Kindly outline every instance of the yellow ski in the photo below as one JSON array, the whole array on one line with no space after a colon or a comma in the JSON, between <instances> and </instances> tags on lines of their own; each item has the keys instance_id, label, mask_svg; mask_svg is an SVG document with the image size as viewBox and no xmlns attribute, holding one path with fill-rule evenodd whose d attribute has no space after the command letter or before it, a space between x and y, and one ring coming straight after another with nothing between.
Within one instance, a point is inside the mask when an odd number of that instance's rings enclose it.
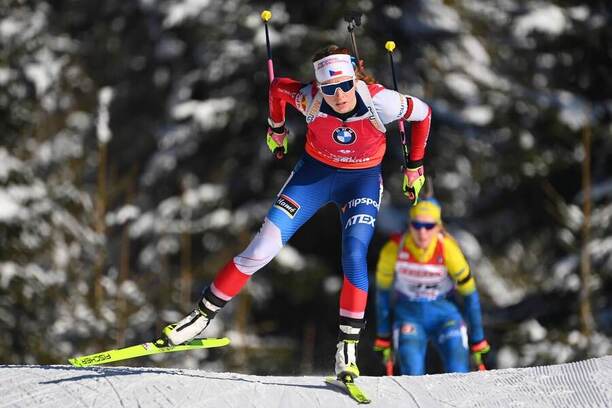
<instances>
[{"instance_id":1,"label":"yellow ski","mask_svg":"<svg viewBox=\"0 0 612 408\"><path fill-rule=\"evenodd\" d=\"M89 355L72 358L68 360L71 365L78 367L85 367L104 364L144 356L162 353L174 352L226 346L231 342L227 337L221 338L207 338L195 339L188 343L176 346L170 346L162 340L157 340L154 342L149 342L123 348L105 351Z\"/></svg>"},{"instance_id":2,"label":"yellow ski","mask_svg":"<svg viewBox=\"0 0 612 408\"><path fill-rule=\"evenodd\" d=\"M346 392L349 396L359 403L363 404L367 404L371 402L371 401L364 393L361 388L357 386L351 376L347 375L342 379L332 376L329 376L324 379L326 383L334 386L339 388Z\"/></svg>"}]
</instances>

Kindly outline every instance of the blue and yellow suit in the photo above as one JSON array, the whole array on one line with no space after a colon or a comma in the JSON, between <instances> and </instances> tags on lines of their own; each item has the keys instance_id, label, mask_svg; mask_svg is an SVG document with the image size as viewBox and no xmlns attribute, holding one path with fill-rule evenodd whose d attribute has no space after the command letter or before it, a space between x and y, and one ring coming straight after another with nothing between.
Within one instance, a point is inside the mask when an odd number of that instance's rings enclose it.
<instances>
[{"instance_id":1,"label":"blue and yellow suit","mask_svg":"<svg viewBox=\"0 0 612 408\"><path fill-rule=\"evenodd\" d=\"M446 372L469 372L468 332L470 343L476 343L484 339L479 296L468 264L456 241L446 232L442 230L425 249L417 247L408 232L402 235L393 236L382 248L377 265L376 284L377 333L380 338L393 337L395 356L402 375L421 375L425 373L425 357L428 341L432 341L440 353ZM454 300L455 290L463 297L463 316Z\"/></svg>"}]
</instances>

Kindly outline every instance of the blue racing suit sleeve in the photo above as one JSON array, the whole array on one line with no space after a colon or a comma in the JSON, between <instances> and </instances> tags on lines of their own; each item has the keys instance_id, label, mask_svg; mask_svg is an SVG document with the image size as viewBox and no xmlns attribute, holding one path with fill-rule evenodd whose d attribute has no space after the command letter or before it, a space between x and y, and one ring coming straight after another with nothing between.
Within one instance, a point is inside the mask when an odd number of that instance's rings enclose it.
<instances>
[{"instance_id":1,"label":"blue racing suit sleeve","mask_svg":"<svg viewBox=\"0 0 612 408\"><path fill-rule=\"evenodd\" d=\"M383 247L380 252L376 270L376 306L377 328L377 335L380 337L387 337L391 336L392 328L391 303L391 295L394 278L395 268L395 263L397 259L398 246L400 237L392 237Z\"/></svg>"},{"instance_id":2,"label":"blue racing suit sleeve","mask_svg":"<svg viewBox=\"0 0 612 408\"><path fill-rule=\"evenodd\" d=\"M377 289L376 294L376 307L377 329L377 337L387 337L391 336L392 329L391 326L391 316L390 299L391 291L387 290Z\"/></svg>"},{"instance_id":3,"label":"blue racing suit sleeve","mask_svg":"<svg viewBox=\"0 0 612 408\"><path fill-rule=\"evenodd\" d=\"M485 338L483 328L481 310L478 291L474 290L473 292L467 295L464 295L464 315L468 325L468 331L470 343L477 343L481 341Z\"/></svg>"},{"instance_id":4,"label":"blue racing suit sleeve","mask_svg":"<svg viewBox=\"0 0 612 408\"><path fill-rule=\"evenodd\" d=\"M471 273L469 265L458 244L450 234L446 233L444 237L444 253L445 263L448 269L449 274L456 284L456 288L459 294L463 295L463 314L468 326L468 333L470 342L475 343L484 340L484 333L482 324L481 309L478 293L475 280Z\"/></svg>"}]
</instances>

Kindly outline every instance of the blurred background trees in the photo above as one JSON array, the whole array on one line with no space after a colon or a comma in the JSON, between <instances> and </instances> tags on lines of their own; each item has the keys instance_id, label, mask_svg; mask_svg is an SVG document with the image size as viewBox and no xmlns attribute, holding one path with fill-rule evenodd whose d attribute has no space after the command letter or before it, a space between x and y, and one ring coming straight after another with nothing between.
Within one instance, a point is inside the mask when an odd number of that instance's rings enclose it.
<instances>
[{"instance_id":1,"label":"blurred background trees","mask_svg":"<svg viewBox=\"0 0 612 408\"><path fill-rule=\"evenodd\" d=\"M605 2L567 1L432 1L249 2L242 0L37 1L3 0L0 7L0 360L4 363L63 363L67 357L153 339L164 325L187 312L221 265L246 246L303 150L304 120L289 107L288 126L292 132L288 157L276 162L263 143L267 113L267 80L264 35L259 13L265 8L272 10L271 35L276 74L308 82L312 77L311 54L326 44L351 45L343 15L356 6L365 13L356 38L367 68L383 85L392 85L384 41L395 40L400 90L423 99L433 107L433 123L426 163L430 181L443 206L447 228L455 234L471 262L483 298L486 330L494 349L492 367L511 367L571 361L611 353L612 324L612 154L611 7ZM332 205L322 209L216 319L210 335L229 334L235 349L183 354L130 363L225 369L262 374L302 374L331 371L340 278L338 211ZM400 188L401 155L395 126L390 127L384 168L385 194L368 260L372 268L388 234L404 229L408 207ZM362 372L381 375L383 369L371 349L372 329L361 343ZM372 304L368 306L370 328L374 327Z\"/></svg>"}]
</instances>

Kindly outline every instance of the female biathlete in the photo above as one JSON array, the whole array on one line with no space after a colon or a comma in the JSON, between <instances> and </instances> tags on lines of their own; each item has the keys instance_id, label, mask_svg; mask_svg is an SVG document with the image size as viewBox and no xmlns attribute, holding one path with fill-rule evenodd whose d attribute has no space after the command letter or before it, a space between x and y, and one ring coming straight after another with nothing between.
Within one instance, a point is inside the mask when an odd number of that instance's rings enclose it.
<instances>
[{"instance_id":1,"label":"female biathlete","mask_svg":"<svg viewBox=\"0 0 612 408\"><path fill-rule=\"evenodd\" d=\"M381 163L386 146L384 125L402 118L412 122L410 163L403 173L403 191L416 202L424 180L423 159L430 126L431 111L428 105L416 98L387 89L368 78L362 67L357 68L347 48L330 46L313 56L315 81L306 84L287 78L276 78L271 84L269 91L270 113L267 144L273 152L280 148L287 152L287 133L285 127L285 104L289 103L305 116L307 127L305 153L278 194L259 231L244 251L233 258L219 271L212 283L204 292L194 311L177 323L165 327L163 332L169 343L177 345L188 341L201 333L222 307L238 293L252 275L272 260L298 229L322 207L332 201L340 210L342 234L342 264L344 279L340 295L339 332L335 365L335 373L358 377L356 346L365 323L364 317L368 287L366 255L373 232L382 194Z\"/></svg>"},{"instance_id":2,"label":"female biathlete","mask_svg":"<svg viewBox=\"0 0 612 408\"><path fill-rule=\"evenodd\" d=\"M479 295L467 261L457 243L442 227L441 208L437 200L428 197L411 208L409 230L403 234L394 236L383 246L378 261L376 275L377 338L374 349L388 356L392 342L402 375L421 375L425 373L425 360L427 345L430 340L439 351L447 372L469 372L468 337L475 360L483 369L483 357L490 349L482 327ZM463 298L463 314L454 301L455 289ZM466 329L464 317L468 324Z\"/></svg>"}]
</instances>

